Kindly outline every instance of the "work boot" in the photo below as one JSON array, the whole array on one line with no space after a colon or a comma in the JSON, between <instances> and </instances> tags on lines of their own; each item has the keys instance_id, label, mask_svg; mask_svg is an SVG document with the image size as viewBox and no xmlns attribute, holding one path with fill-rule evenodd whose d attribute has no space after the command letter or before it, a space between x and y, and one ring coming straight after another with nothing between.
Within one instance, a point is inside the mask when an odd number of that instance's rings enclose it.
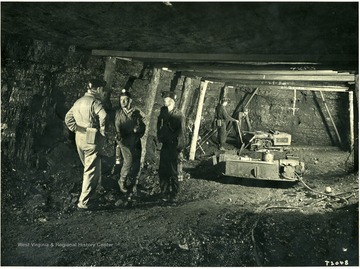
<instances>
[{"instance_id":1,"label":"work boot","mask_svg":"<svg viewBox=\"0 0 360 269\"><path fill-rule=\"evenodd\" d=\"M169 201L172 203L177 203L178 202L177 195L175 193L171 193L169 196Z\"/></svg>"},{"instance_id":2,"label":"work boot","mask_svg":"<svg viewBox=\"0 0 360 269\"><path fill-rule=\"evenodd\" d=\"M126 193L127 191L127 187L126 189L125 182L126 180L124 178L120 178L120 180L118 182L120 189L120 190L122 193Z\"/></svg>"},{"instance_id":3,"label":"work boot","mask_svg":"<svg viewBox=\"0 0 360 269\"><path fill-rule=\"evenodd\" d=\"M161 200L164 202L168 202L170 199L170 195L167 193L162 193L161 196Z\"/></svg>"}]
</instances>

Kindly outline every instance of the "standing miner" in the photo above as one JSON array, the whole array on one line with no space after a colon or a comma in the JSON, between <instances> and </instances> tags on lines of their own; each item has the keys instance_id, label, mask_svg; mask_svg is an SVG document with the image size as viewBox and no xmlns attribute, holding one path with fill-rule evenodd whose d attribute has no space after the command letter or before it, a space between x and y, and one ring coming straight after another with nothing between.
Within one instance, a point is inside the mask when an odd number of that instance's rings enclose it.
<instances>
[{"instance_id":1,"label":"standing miner","mask_svg":"<svg viewBox=\"0 0 360 269\"><path fill-rule=\"evenodd\" d=\"M145 125L140 111L132 106L132 99L130 93L124 89L123 89L120 96L120 109L116 111L115 119L116 137L116 142L119 149L116 153L116 160L119 160L121 155L123 162L118 182L121 192L129 194L129 198L135 192L139 174L142 148L140 139L145 134ZM127 187L130 187L129 193Z\"/></svg>"},{"instance_id":2,"label":"standing miner","mask_svg":"<svg viewBox=\"0 0 360 269\"><path fill-rule=\"evenodd\" d=\"M104 87L107 85L105 81L97 79L91 79L87 86L87 91L84 96L78 99L67 113L65 117L65 122L68 128L75 133L75 140L78 153L81 161L84 166L82 189L77 206L80 209L89 209L94 206L94 201L96 189L101 182L101 159L100 152L105 141L105 123L107 115L102 105L101 101L104 97Z\"/></svg>"},{"instance_id":3,"label":"standing miner","mask_svg":"<svg viewBox=\"0 0 360 269\"><path fill-rule=\"evenodd\" d=\"M227 98L223 97L220 101L216 108L215 113L215 122L218 132L218 136L219 148L220 150L224 150L224 145L226 142L227 137L227 133L226 129L227 121L235 122L238 123L239 121L234 118L231 117L227 112L225 107L227 106L229 99L230 98Z\"/></svg>"},{"instance_id":4,"label":"standing miner","mask_svg":"<svg viewBox=\"0 0 360 269\"><path fill-rule=\"evenodd\" d=\"M161 109L157 124L157 137L162 146L160 154L159 175L161 194L164 201L174 201L179 190L178 173L178 168L179 156L184 147L185 125L184 118L180 110L175 107L176 94L174 92L166 91L162 93L162 97L164 100L164 105Z\"/></svg>"}]
</instances>

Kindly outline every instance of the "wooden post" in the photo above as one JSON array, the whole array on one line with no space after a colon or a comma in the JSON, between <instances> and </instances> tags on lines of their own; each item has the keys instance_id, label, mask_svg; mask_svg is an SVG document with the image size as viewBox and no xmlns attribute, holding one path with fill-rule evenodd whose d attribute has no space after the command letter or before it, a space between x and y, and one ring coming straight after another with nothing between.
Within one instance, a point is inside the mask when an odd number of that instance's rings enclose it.
<instances>
[{"instance_id":1,"label":"wooden post","mask_svg":"<svg viewBox=\"0 0 360 269\"><path fill-rule=\"evenodd\" d=\"M354 96L353 98L354 94L353 91L349 91L349 120L350 128L349 132L350 152L353 150L354 144Z\"/></svg>"},{"instance_id":2,"label":"wooden post","mask_svg":"<svg viewBox=\"0 0 360 269\"><path fill-rule=\"evenodd\" d=\"M112 75L115 69L116 65L116 57L107 57L105 63L104 79L107 83L107 87L108 86L112 83L113 76Z\"/></svg>"},{"instance_id":3,"label":"wooden post","mask_svg":"<svg viewBox=\"0 0 360 269\"><path fill-rule=\"evenodd\" d=\"M116 57L107 57L105 63L104 79L107 83L107 84L105 88L106 94L104 105L105 109L109 109L111 108L111 104L110 97L112 92L112 88L111 88L113 80L113 74L115 70L116 64Z\"/></svg>"},{"instance_id":4,"label":"wooden post","mask_svg":"<svg viewBox=\"0 0 360 269\"><path fill-rule=\"evenodd\" d=\"M201 81L200 89L200 93L198 103L197 111L195 120L194 125L193 134L191 143L189 156L189 160L194 160L195 158L195 154L197 146L198 139L198 135L200 126L202 112L204 100L207 87L209 81L205 80L206 81Z\"/></svg>"},{"instance_id":5,"label":"wooden post","mask_svg":"<svg viewBox=\"0 0 360 269\"><path fill-rule=\"evenodd\" d=\"M186 77L184 83L183 97L182 102L180 108L181 111L184 116L186 117L186 109L188 106L188 102L189 104L191 90L192 84L192 79L188 77Z\"/></svg>"},{"instance_id":6,"label":"wooden post","mask_svg":"<svg viewBox=\"0 0 360 269\"><path fill-rule=\"evenodd\" d=\"M157 68L153 68L152 76L148 88L148 93L147 100L145 104L144 113L145 113L144 122L146 127L145 132L142 138L141 137L142 143L141 166L141 170L143 168L146 152L147 140L149 132L152 113L158 86L159 84L161 69Z\"/></svg>"},{"instance_id":7,"label":"wooden post","mask_svg":"<svg viewBox=\"0 0 360 269\"><path fill-rule=\"evenodd\" d=\"M357 172L359 169L359 139L358 141L359 135L359 131L358 133L359 127L359 108L358 104L359 92L359 75L356 75L355 78L354 103L353 101L354 115L354 130L356 130L355 136L354 139L354 146L353 150L354 152L353 156L354 166L354 172Z\"/></svg>"},{"instance_id":8,"label":"wooden post","mask_svg":"<svg viewBox=\"0 0 360 269\"><path fill-rule=\"evenodd\" d=\"M331 114L328 107L323 94L321 90L320 92L321 96L324 103L325 107L327 111L331 122L334 128L338 139L341 147L342 144L342 141L339 134L338 130L334 122Z\"/></svg>"}]
</instances>

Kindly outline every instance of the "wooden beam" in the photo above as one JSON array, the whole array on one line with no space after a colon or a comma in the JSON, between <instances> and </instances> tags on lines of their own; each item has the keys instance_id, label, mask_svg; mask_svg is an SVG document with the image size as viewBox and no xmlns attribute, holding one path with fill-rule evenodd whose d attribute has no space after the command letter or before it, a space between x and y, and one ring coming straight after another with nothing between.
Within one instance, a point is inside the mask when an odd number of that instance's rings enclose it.
<instances>
[{"instance_id":1,"label":"wooden beam","mask_svg":"<svg viewBox=\"0 0 360 269\"><path fill-rule=\"evenodd\" d=\"M183 115L186 116L186 109L188 106L188 105L190 98L191 94L192 80L191 78L186 77L184 81L184 86L181 103L180 105L180 109Z\"/></svg>"},{"instance_id":2,"label":"wooden beam","mask_svg":"<svg viewBox=\"0 0 360 269\"><path fill-rule=\"evenodd\" d=\"M289 65L285 65L275 66L272 65L268 66L245 65L241 64L229 64L223 65L215 63L211 64L199 64L173 63L169 63L167 66L171 69L179 72L220 73L238 73L255 74L259 73L280 74L329 74L344 73L348 73L349 70L342 70L338 71L331 69L330 71L329 67L324 67L316 65L310 67L315 69L304 69L310 66L303 67L301 71L301 67L297 67Z\"/></svg>"},{"instance_id":3,"label":"wooden beam","mask_svg":"<svg viewBox=\"0 0 360 269\"><path fill-rule=\"evenodd\" d=\"M107 57L105 61L105 68L104 75L104 79L107 83L107 87L106 88L109 86L111 86L113 78L113 73L115 69L116 65L116 58L114 57Z\"/></svg>"},{"instance_id":4,"label":"wooden beam","mask_svg":"<svg viewBox=\"0 0 360 269\"><path fill-rule=\"evenodd\" d=\"M126 58L145 59L154 60L154 59L175 61L173 60L210 61L224 61L239 62L237 61L246 62L272 62L276 63L283 62L331 62L338 62L357 61L358 57L355 55L342 54L334 55L306 55L300 54L294 55L278 54L280 55L272 54L217 54L195 53L177 53L155 52L122 51L110 50L92 50L92 55L97 56L109 56Z\"/></svg>"},{"instance_id":5,"label":"wooden beam","mask_svg":"<svg viewBox=\"0 0 360 269\"><path fill-rule=\"evenodd\" d=\"M144 121L146 127L145 132L142 138L141 137L142 143L142 151L140 165L141 163L141 168L143 168L145 159L147 142L150 126L151 116L152 114L155 101L156 94L160 79L161 71L161 70L157 68L153 68L152 76L150 80L150 82L148 86L148 97L147 95L144 111L145 114Z\"/></svg>"},{"instance_id":6,"label":"wooden beam","mask_svg":"<svg viewBox=\"0 0 360 269\"><path fill-rule=\"evenodd\" d=\"M105 67L103 79L107 82L105 89L106 89L106 97L105 102L103 102L105 109L111 108L111 103L110 98L112 91L112 89L114 73L116 66L116 61L117 61L115 57L107 57L105 61Z\"/></svg>"},{"instance_id":7,"label":"wooden beam","mask_svg":"<svg viewBox=\"0 0 360 269\"><path fill-rule=\"evenodd\" d=\"M349 133L350 151L351 153L352 148L353 150L355 138L354 125L354 93L351 91L349 91L349 97L348 95L349 101L349 118L350 128Z\"/></svg>"},{"instance_id":8,"label":"wooden beam","mask_svg":"<svg viewBox=\"0 0 360 269\"><path fill-rule=\"evenodd\" d=\"M200 68L193 70L183 70L178 68L175 70L182 72L188 72L198 76L202 76L212 74L219 74L252 75L340 75L351 74L348 72L339 72L331 70L264 70L260 69L256 70L239 70L235 68L223 70L214 68L215 69L205 68L207 69Z\"/></svg>"},{"instance_id":9,"label":"wooden beam","mask_svg":"<svg viewBox=\"0 0 360 269\"><path fill-rule=\"evenodd\" d=\"M354 92L354 128L355 132L353 152L353 159L354 167L353 171L356 172L359 170L359 106L358 102L359 98L359 75L356 75L356 78Z\"/></svg>"},{"instance_id":10,"label":"wooden beam","mask_svg":"<svg viewBox=\"0 0 360 269\"><path fill-rule=\"evenodd\" d=\"M291 86L283 85L285 86L275 85L258 85L254 84L256 85L251 85L251 87L261 88L265 89L276 90L287 90L292 91L296 90L309 91L315 91L334 92L348 92L348 87L323 87L319 87L313 86L315 87L307 86ZM237 87L248 87L250 86L246 84L234 83Z\"/></svg>"},{"instance_id":11,"label":"wooden beam","mask_svg":"<svg viewBox=\"0 0 360 269\"><path fill-rule=\"evenodd\" d=\"M323 88L331 87L329 88L336 87L345 87L347 88L350 83L344 82L340 82L318 81L293 81L271 80L235 80L237 79L229 80L224 80L218 79L219 83L226 81L226 84L233 85L229 83L245 85L247 85L243 87L249 87L253 88L254 86L252 85L275 86L290 86L311 87L325 87Z\"/></svg>"},{"instance_id":12,"label":"wooden beam","mask_svg":"<svg viewBox=\"0 0 360 269\"><path fill-rule=\"evenodd\" d=\"M325 99L322 91L320 91L320 94L324 103L325 107L327 111L331 122L334 128L338 139L341 147L342 144L342 141L337 128L330 112Z\"/></svg>"},{"instance_id":13,"label":"wooden beam","mask_svg":"<svg viewBox=\"0 0 360 269\"><path fill-rule=\"evenodd\" d=\"M198 135L200 127L201 118L203 107L204 100L207 87L209 81L205 80L207 81L201 81L200 89L200 93L198 103L197 111L194 123L194 126L192 139L190 147L189 160L194 160L197 146L198 139Z\"/></svg>"},{"instance_id":14,"label":"wooden beam","mask_svg":"<svg viewBox=\"0 0 360 269\"><path fill-rule=\"evenodd\" d=\"M223 80L264 80L262 81L268 80L295 81L319 81L342 82L355 82L355 75L351 74L347 74L343 75L342 74L332 75L282 75L260 74L256 75L252 74L211 74L213 75L205 74L196 74L206 80L222 79ZM186 76L189 73L182 74Z\"/></svg>"}]
</instances>

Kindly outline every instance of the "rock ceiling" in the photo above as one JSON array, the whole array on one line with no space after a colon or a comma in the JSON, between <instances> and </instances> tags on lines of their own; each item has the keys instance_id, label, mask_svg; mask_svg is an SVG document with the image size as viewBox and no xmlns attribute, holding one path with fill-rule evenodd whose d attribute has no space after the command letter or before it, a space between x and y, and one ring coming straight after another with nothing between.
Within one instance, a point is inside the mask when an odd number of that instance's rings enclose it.
<instances>
[{"instance_id":1,"label":"rock ceiling","mask_svg":"<svg viewBox=\"0 0 360 269\"><path fill-rule=\"evenodd\" d=\"M358 63L358 2L317 2L313 3L287 2L171 2L170 6L162 2L32 2L1 2L2 39L7 34L11 34L48 41L67 46L74 45L78 49L92 50L94 55L113 56L164 65L174 69L201 70L222 66L246 68L250 66L262 69L269 66L273 67L279 64L286 69L297 63L318 63L330 68L349 66L355 70Z\"/></svg>"}]
</instances>

